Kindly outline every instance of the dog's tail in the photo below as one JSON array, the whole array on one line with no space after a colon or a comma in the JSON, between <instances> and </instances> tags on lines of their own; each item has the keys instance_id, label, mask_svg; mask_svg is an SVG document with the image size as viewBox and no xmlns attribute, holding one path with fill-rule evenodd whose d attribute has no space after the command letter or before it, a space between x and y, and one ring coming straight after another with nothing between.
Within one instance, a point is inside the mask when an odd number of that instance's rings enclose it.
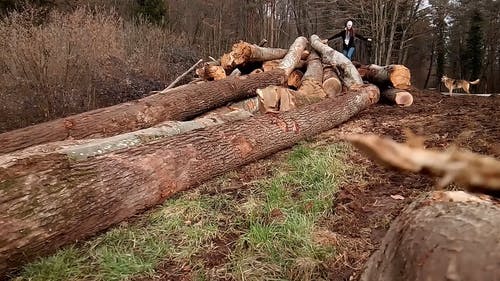
<instances>
[{"instance_id":1,"label":"dog's tail","mask_svg":"<svg viewBox=\"0 0 500 281\"><path fill-rule=\"evenodd\" d=\"M476 80L469 83L473 85L474 85L479 83L480 79L478 79Z\"/></svg>"}]
</instances>

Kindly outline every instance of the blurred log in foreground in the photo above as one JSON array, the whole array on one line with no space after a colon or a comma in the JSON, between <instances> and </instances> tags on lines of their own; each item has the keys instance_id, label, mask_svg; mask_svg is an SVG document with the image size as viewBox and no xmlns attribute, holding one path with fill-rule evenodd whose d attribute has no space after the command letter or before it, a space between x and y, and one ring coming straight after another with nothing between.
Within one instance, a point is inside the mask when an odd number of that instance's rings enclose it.
<instances>
[{"instance_id":1,"label":"blurred log in foreground","mask_svg":"<svg viewBox=\"0 0 500 281\"><path fill-rule=\"evenodd\" d=\"M500 274L500 245L499 241L500 225L500 204L460 191L435 191L429 195L419 198L403 211L391 225L389 230L385 236L380 247L370 258L366 264L360 280L365 281L381 280L388 281L454 280L470 280L493 281L499 280Z\"/></svg>"}]
</instances>

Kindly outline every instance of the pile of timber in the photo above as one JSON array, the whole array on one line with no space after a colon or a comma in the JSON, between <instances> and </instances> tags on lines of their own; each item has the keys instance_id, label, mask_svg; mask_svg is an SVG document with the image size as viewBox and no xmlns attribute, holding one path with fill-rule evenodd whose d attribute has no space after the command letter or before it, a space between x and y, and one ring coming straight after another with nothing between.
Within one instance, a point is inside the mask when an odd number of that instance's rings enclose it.
<instances>
[{"instance_id":1,"label":"pile of timber","mask_svg":"<svg viewBox=\"0 0 500 281\"><path fill-rule=\"evenodd\" d=\"M37 257L50 254L62 246L87 238L135 214L162 202L175 193L195 186L221 174L291 146L304 139L330 129L346 121L359 112L379 101L380 92L393 92L391 101L401 105L401 98L394 92L408 86L410 78L408 69L402 66L356 66L340 53L325 45L317 35L297 38L289 49L269 48L243 42L236 43L231 51L220 58L193 66L198 76L193 82L177 87L172 85L143 99L79 114L5 133L0 136L0 277ZM403 98L403 105L409 105L408 98Z\"/></svg>"}]
</instances>

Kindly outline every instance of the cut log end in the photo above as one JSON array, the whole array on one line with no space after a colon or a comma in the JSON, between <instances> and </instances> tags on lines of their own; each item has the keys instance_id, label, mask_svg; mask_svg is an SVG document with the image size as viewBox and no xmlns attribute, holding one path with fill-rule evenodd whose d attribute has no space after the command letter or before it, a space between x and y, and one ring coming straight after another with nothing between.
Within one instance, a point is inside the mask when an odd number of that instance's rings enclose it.
<instances>
[{"instance_id":1,"label":"cut log end","mask_svg":"<svg viewBox=\"0 0 500 281\"><path fill-rule=\"evenodd\" d=\"M392 70L390 73L390 80L395 89L403 89L405 90L410 88L411 84L410 79L411 81L411 75L410 70L406 67L402 65L395 65L391 66Z\"/></svg>"},{"instance_id":2,"label":"cut log end","mask_svg":"<svg viewBox=\"0 0 500 281\"><path fill-rule=\"evenodd\" d=\"M384 99L385 100L390 103L398 105L404 107L411 106L413 103L413 96L408 92L404 90L398 89L386 89L388 90L384 90L381 94Z\"/></svg>"},{"instance_id":3,"label":"cut log end","mask_svg":"<svg viewBox=\"0 0 500 281\"><path fill-rule=\"evenodd\" d=\"M405 106L409 106L413 104L413 97L410 93L406 92L401 92L396 94L395 102L400 106L407 107Z\"/></svg>"}]
</instances>

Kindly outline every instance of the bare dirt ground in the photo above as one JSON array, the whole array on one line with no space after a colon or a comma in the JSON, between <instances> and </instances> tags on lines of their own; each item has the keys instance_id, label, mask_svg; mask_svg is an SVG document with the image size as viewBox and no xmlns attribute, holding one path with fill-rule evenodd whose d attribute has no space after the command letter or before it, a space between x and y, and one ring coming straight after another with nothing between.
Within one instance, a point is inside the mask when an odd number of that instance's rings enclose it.
<instances>
[{"instance_id":1,"label":"bare dirt ground","mask_svg":"<svg viewBox=\"0 0 500 281\"><path fill-rule=\"evenodd\" d=\"M362 181L357 177L342 187L337 194L333 211L321 224L333 234L328 237L335 244L337 251L336 258L324 266L325 274L329 280L356 280L369 255L376 249L392 221L406 205L423 192L433 188L434 180L426 176L404 174L381 167L354 151L347 161L364 168ZM337 142L340 134L357 133L372 133L388 136L399 141L404 141L403 128L409 128L418 134L428 138L425 144L429 148L444 149L453 144L480 153L494 156L500 159L500 96L488 97L461 96L453 97L444 96L435 92L412 90L416 101L412 107L402 108L381 104L374 106L355 117L350 121L311 140L316 146ZM217 192L228 192L234 195L235 201L245 196L244 186L253 181L269 176L274 161L282 161L283 152L241 168L232 178L234 187L227 190L201 190L206 193ZM215 267L225 262L234 242L239 237L230 235L214 242L216 250L199 257L208 268ZM166 261L157 270L157 280L191 280L190 269L185 266ZM395 199L394 195L402 196Z\"/></svg>"}]
</instances>

